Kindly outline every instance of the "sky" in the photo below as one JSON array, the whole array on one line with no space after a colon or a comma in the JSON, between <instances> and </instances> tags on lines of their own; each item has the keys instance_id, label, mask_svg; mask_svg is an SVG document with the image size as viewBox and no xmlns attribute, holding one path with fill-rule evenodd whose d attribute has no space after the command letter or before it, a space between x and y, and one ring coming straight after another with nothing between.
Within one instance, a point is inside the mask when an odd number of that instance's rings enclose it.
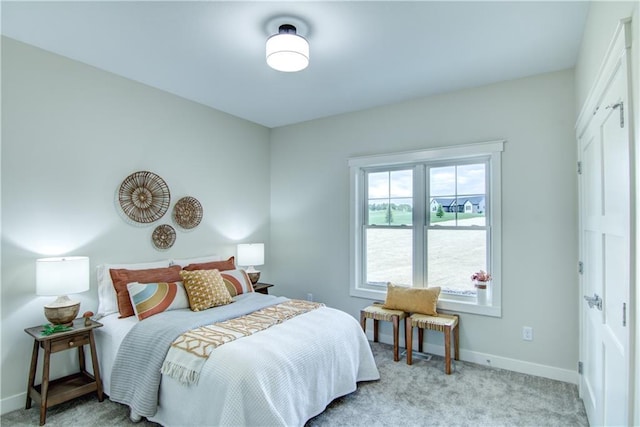
<instances>
[{"instance_id":1,"label":"sky","mask_svg":"<svg viewBox=\"0 0 640 427\"><path fill-rule=\"evenodd\" d=\"M429 172L430 197L437 197L485 194L485 182L486 172L484 163L453 166L431 167ZM413 169L370 173L368 177L368 193L369 199L412 198L413 188Z\"/></svg>"}]
</instances>

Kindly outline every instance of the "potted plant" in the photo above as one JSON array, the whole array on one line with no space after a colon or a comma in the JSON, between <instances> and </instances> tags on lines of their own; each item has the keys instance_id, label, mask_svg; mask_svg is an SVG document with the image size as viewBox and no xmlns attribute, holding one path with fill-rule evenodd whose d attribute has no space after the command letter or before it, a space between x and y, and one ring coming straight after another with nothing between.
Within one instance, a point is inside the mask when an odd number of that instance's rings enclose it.
<instances>
[{"instance_id":1,"label":"potted plant","mask_svg":"<svg viewBox=\"0 0 640 427\"><path fill-rule=\"evenodd\" d=\"M472 274L471 279L474 283L474 287L476 288L476 293L478 305L479 304L485 305L487 302L487 294L488 284L492 278L490 274L482 270Z\"/></svg>"}]
</instances>

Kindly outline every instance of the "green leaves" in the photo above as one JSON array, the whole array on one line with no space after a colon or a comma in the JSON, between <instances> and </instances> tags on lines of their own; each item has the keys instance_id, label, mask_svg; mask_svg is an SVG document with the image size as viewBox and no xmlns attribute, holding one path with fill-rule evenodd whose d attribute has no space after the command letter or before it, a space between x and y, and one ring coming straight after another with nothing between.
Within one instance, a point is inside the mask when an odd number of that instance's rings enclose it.
<instances>
[{"instance_id":1,"label":"green leaves","mask_svg":"<svg viewBox=\"0 0 640 427\"><path fill-rule=\"evenodd\" d=\"M43 330L41 334L45 336L48 336L56 333L69 331L73 329L72 327L61 325L45 324L47 325L43 325Z\"/></svg>"}]
</instances>

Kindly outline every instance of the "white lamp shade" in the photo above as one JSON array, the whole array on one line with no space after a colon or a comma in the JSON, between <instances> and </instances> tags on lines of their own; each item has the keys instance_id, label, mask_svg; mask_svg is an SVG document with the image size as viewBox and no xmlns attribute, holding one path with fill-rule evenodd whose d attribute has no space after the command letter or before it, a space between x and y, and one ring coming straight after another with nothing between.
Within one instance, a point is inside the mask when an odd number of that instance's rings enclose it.
<instances>
[{"instance_id":1,"label":"white lamp shade","mask_svg":"<svg viewBox=\"0 0 640 427\"><path fill-rule=\"evenodd\" d=\"M243 266L249 266L264 265L264 243L254 243L252 244L239 244L237 247L237 254L238 258L237 261L238 265Z\"/></svg>"},{"instance_id":2,"label":"white lamp shade","mask_svg":"<svg viewBox=\"0 0 640 427\"><path fill-rule=\"evenodd\" d=\"M286 72L296 72L305 69L309 63L309 44L306 39L296 34L281 33L271 36L266 43L266 60L268 65L275 70Z\"/></svg>"},{"instance_id":3,"label":"white lamp shade","mask_svg":"<svg viewBox=\"0 0 640 427\"><path fill-rule=\"evenodd\" d=\"M90 280L90 276L89 257L71 257L45 258L36 260L36 294L44 296L54 296L84 292L89 290Z\"/></svg>"}]
</instances>

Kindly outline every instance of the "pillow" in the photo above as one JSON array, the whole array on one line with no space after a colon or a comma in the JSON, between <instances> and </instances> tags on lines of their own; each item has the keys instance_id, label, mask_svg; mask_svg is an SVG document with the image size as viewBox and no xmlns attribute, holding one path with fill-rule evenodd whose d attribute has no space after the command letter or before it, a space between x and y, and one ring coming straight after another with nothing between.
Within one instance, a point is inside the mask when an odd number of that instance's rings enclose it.
<instances>
[{"instance_id":1,"label":"pillow","mask_svg":"<svg viewBox=\"0 0 640 427\"><path fill-rule=\"evenodd\" d=\"M441 289L440 287L420 288L413 288L398 286L389 283L387 287L387 293L385 302L383 308L401 310L407 312L424 314L433 316L437 316L437 302Z\"/></svg>"},{"instance_id":2,"label":"pillow","mask_svg":"<svg viewBox=\"0 0 640 427\"><path fill-rule=\"evenodd\" d=\"M111 269L122 269L137 270L155 268L170 267L169 259L155 262L122 264L105 264L97 266L96 270L97 274L98 290L98 307L97 316L102 317L106 315L118 312L117 296L109 271Z\"/></svg>"},{"instance_id":3,"label":"pillow","mask_svg":"<svg viewBox=\"0 0 640 427\"><path fill-rule=\"evenodd\" d=\"M116 269L109 269L110 273L117 296L118 309L120 313L120 318L125 318L135 315L126 284L134 282L144 283L177 282L181 280L180 275L181 266L171 266L171 267L140 270Z\"/></svg>"},{"instance_id":4,"label":"pillow","mask_svg":"<svg viewBox=\"0 0 640 427\"><path fill-rule=\"evenodd\" d=\"M127 284L127 287L135 314L140 321L151 316L162 312L171 310L189 308L187 295L182 282L163 283L150 283L146 284L135 282Z\"/></svg>"},{"instance_id":5,"label":"pillow","mask_svg":"<svg viewBox=\"0 0 640 427\"><path fill-rule=\"evenodd\" d=\"M228 270L220 273L226 287L232 297L239 295L244 293L253 292L253 287L251 282L245 270L239 269L234 270Z\"/></svg>"},{"instance_id":6,"label":"pillow","mask_svg":"<svg viewBox=\"0 0 640 427\"><path fill-rule=\"evenodd\" d=\"M203 263L194 263L190 264L182 269L188 271L203 270L217 270L221 271L232 270L236 268L235 263L235 257L231 256L228 260L224 261L215 261Z\"/></svg>"},{"instance_id":7,"label":"pillow","mask_svg":"<svg viewBox=\"0 0 640 427\"><path fill-rule=\"evenodd\" d=\"M182 270L180 272L188 297L190 307L192 311L198 311L214 307L231 303L232 299L230 294L226 287L219 271L217 270L198 270L190 271Z\"/></svg>"},{"instance_id":8,"label":"pillow","mask_svg":"<svg viewBox=\"0 0 640 427\"><path fill-rule=\"evenodd\" d=\"M196 257L192 258L174 259L170 260L170 265L179 265L184 268L186 266L190 264L197 263L206 263L214 261L220 261L221 257L217 255L209 255L211 256Z\"/></svg>"}]
</instances>

